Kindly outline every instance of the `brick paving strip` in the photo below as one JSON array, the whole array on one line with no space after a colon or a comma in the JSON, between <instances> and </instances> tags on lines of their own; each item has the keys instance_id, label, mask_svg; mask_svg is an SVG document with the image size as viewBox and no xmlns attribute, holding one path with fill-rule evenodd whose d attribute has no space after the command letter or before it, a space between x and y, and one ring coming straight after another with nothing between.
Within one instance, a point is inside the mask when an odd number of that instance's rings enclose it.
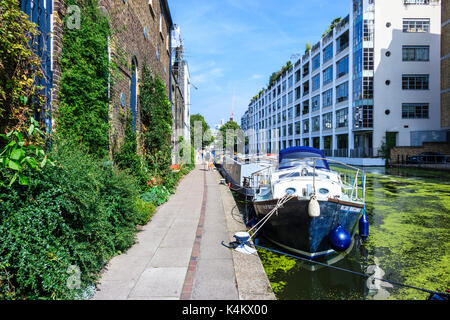
<instances>
[{"instance_id":1,"label":"brick paving strip","mask_svg":"<svg viewBox=\"0 0 450 320\"><path fill-rule=\"evenodd\" d=\"M203 229L205 217L207 196L206 170L204 172L203 176L204 180L204 185L202 205L201 210L199 223L197 227L196 237L192 251L192 253L187 272L181 295L180 300L190 300L192 296L192 292L194 283L195 275L197 268L198 260L200 252L200 246L203 233ZM204 166L204 170L207 168Z\"/></svg>"}]
</instances>

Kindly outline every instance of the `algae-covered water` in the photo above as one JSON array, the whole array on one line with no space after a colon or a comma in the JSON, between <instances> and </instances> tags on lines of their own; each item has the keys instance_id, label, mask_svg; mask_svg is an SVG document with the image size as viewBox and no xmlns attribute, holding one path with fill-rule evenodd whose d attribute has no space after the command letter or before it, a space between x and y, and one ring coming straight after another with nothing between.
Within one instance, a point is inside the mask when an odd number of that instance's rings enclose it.
<instances>
[{"instance_id":1,"label":"algae-covered water","mask_svg":"<svg viewBox=\"0 0 450 320\"><path fill-rule=\"evenodd\" d=\"M443 292L450 288L450 173L443 172L405 169L364 168L367 175L366 190L366 209L370 223L370 235L368 241L362 244L358 236L351 252L331 265L380 279L384 279L429 290ZM336 299L357 300L368 299L423 300L428 298L428 293L404 287L346 272L325 267L319 267L313 272L301 261L262 249L257 249L278 300L287 299L291 300L304 299L314 300L319 299L332 300ZM258 240L260 245L278 250L285 251L269 243L262 237Z\"/></svg>"}]
</instances>

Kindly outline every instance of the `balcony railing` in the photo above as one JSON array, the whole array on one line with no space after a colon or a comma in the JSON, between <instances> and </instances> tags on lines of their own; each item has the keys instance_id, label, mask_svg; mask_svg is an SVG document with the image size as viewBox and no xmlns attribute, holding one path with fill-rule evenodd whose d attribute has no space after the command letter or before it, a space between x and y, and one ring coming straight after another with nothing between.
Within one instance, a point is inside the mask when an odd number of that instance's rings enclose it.
<instances>
[{"instance_id":1,"label":"balcony railing","mask_svg":"<svg viewBox=\"0 0 450 320\"><path fill-rule=\"evenodd\" d=\"M350 150L350 157L353 158L372 158L373 156L373 149L371 148L356 148L358 149L354 149Z\"/></svg>"},{"instance_id":2,"label":"balcony railing","mask_svg":"<svg viewBox=\"0 0 450 320\"><path fill-rule=\"evenodd\" d=\"M430 0L404 0L404 4L406 5L411 4L424 5L428 5L430 2Z\"/></svg>"},{"instance_id":3,"label":"balcony railing","mask_svg":"<svg viewBox=\"0 0 450 320\"><path fill-rule=\"evenodd\" d=\"M336 157L348 157L348 149L337 149L333 150L333 156Z\"/></svg>"}]
</instances>

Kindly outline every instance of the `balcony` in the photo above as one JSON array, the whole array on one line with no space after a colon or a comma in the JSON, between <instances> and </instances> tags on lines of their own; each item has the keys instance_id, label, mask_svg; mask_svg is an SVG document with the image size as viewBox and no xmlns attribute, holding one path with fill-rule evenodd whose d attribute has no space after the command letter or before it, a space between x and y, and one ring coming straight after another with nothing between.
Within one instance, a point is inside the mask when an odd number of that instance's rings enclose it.
<instances>
[{"instance_id":1,"label":"balcony","mask_svg":"<svg viewBox=\"0 0 450 320\"><path fill-rule=\"evenodd\" d=\"M348 157L348 149L337 149L333 150L333 156L336 157Z\"/></svg>"},{"instance_id":2,"label":"balcony","mask_svg":"<svg viewBox=\"0 0 450 320\"><path fill-rule=\"evenodd\" d=\"M358 149L354 149L350 150L350 157L353 158L372 158L373 156L373 149L371 148L356 148Z\"/></svg>"}]
</instances>

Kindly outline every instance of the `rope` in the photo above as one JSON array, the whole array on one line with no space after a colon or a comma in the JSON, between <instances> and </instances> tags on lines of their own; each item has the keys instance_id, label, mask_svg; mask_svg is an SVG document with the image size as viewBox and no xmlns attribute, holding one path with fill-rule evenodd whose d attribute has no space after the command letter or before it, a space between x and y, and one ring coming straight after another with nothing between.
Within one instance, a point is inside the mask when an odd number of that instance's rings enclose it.
<instances>
[{"instance_id":1,"label":"rope","mask_svg":"<svg viewBox=\"0 0 450 320\"><path fill-rule=\"evenodd\" d=\"M372 277L366 274L334 266L323 263L309 259L297 256L271 249L258 245L254 244L254 246L263 249L274 252L279 254L288 256L297 259L320 265L341 271L350 273L366 278ZM425 289L412 286L389 280L373 277L373 279L389 283L395 285L409 288L433 294L448 296L447 293L438 292Z\"/></svg>"},{"instance_id":2,"label":"rope","mask_svg":"<svg viewBox=\"0 0 450 320\"><path fill-rule=\"evenodd\" d=\"M279 199L278 200L276 206L263 218L251 228L248 232L250 234L253 230L257 228L257 229L250 238L251 240L269 219L275 212L277 212L280 207L293 198L294 198L294 196L289 194L286 194L286 195Z\"/></svg>"}]
</instances>

